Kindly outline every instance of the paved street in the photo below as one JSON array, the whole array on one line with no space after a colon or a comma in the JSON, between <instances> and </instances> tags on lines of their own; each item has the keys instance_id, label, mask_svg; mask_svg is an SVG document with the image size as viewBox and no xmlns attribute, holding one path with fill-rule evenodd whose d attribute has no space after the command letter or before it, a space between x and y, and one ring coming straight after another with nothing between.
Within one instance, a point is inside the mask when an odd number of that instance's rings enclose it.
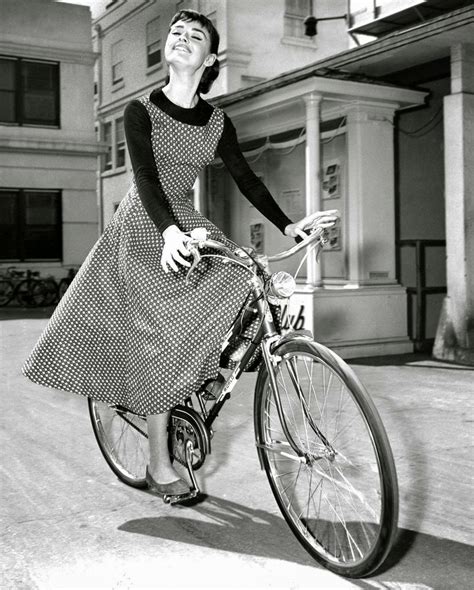
<instances>
[{"instance_id":1,"label":"paved street","mask_svg":"<svg viewBox=\"0 0 474 590\"><path fill-rule=\"evenodd\" d=\"M35 319L26 319L20 311L0 314L2 378L0 445L2 449L1 483L2 555L1 589L113 588L118 589L158 588L294 588L341 589L352 588L462 590L472 588L474 531L472 509L474 371L457 365L439 363L419 355L354 361L354 368L373 395L391 438L398 470L401 500L399 540L385 570L369 580L346 581L320 568L300 548L278 512L264 473L260 471L253 441L252 405L253 375L245 375L217 423L212 455L198 475L208 498L194 507L169 507L145 491L134 490L120 483L104 462L92 434L85 398L36 386L21 376L20 365L47 322L40 311Z\"/></svg>"}]
</instances>

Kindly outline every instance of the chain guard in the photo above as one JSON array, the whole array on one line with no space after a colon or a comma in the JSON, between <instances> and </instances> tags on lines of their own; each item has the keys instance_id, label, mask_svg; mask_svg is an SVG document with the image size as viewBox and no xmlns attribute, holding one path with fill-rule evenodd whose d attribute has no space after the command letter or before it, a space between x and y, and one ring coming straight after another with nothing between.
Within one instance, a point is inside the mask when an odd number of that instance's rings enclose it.
<instances>
[{"instance_id":1,"label":"chain guard","mask_svg":"<svg viewBox=\"0 0 474 590\"><path fill-rule=\"evenodd\" d=\"M168 442L170 455L179 463L184 466L187 466L185 449L187 440L191 440L194 448L192 466L193 470L199 469L203 464L208 453L210 453L210 438L209 433L199 413L192 408L178 404L171 412L168 427Z\"/></svg>"}]
</instances>

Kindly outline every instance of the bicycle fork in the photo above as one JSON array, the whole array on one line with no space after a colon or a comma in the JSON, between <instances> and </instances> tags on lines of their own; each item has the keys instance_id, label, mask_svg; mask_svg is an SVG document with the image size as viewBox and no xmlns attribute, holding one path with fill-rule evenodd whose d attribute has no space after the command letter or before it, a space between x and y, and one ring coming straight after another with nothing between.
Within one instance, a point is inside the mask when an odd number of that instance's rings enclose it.
<instances>
[{"instance_id":1,"label":"bicycle fork","mask_svg":"<svg viewBox=\"0 0 474 590\"><path fill-rule=\"evenodd\" d=\"M271 351L271 347L273 343L273 339L268 339L262 342L262 352L266 362L271 386L280 423L289 445L296 455L296 457L281 451L276 451L300 462L308 464L319 458L314 456L308 452L303 451L295 441L289 430L285 417L282 405L279 388L276 380L274 368L278 363L275 356ZM287 366L291 381L295 389L304 414L311 428L324 445L329 454L333 457L336 455L336 451L315 423L309 410L308 405L303 392L301 389L295 369L290 360ZM257 441L257 447L271 449L264 443Z\"/></svg>"}]
</instances>

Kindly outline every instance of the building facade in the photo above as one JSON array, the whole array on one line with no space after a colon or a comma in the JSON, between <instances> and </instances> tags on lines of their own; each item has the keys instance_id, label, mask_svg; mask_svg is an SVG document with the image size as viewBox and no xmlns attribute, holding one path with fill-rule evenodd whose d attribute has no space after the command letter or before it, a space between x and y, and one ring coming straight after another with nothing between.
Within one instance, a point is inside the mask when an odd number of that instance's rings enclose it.
<instances>
[{"instance_id":1,"label":"building facade","mask_svg":"<svg viewBox=\"0 0 474 590\"><path fill-rule=\"evenodd\" d=\"M117 0L95 21L95 49L103 57L97 65L97 119L102 137L109 147L101 167L100 197L103 228L126 192L131 174L123 133L122 113L127 102L163 83L166 76L162 53L167 24L177 8L190 6L206 13L221 31L221 75L210 96L234 121L244 153L285 211L295 219L318 208L341 210L343 220L319 266L313 261L302 267L292 308L285 313L295 326L312 328L318 339L348 356L405 352L436 339L439 358L468 358L472 348L473 302L471 258L468 254L472 238L471 140L472 112L471 108L473 15L472 2L454 0L442 3L426 0L344 2L342 7L334 2L270 2L247 2L125 2ZM270 252L283 248L285 241L241 196L218 160L197 181L194 192L195 204L235 239ZM301 34L304 16L313 7L317 18L317 35L310 39ZM348 19L322 20L342 15L347 7Z\"/></svg>"},{"instance_id":2,"label":"building facade","mask_svg":"<svg viewBox=\"0 0 474 590\"><path fill-rule=\"evenodd\" d=\"M129 101L144 94L165 83L167 72L163 54L164 44L172 16L181 8L192 8L206 14L215 24L220 34L219 60L221 65L220 75L206 99L231 92L296 68L349 47L353 42L347 32L344 20L338 19L321 25L317 37L310 38L305 35L304 20L311 10L311 2L306 0L193 0L180 2L165 0L116 0L109 3L105 11L94 21L93 36L94 50L101 56L96 65L96 117L102 140L108 145L108 153L102 158L99 193L102 228L106 225L129 187L131 168L125 146L123 123L123 111ZM344 0L317 2L320 16L342 15L347 4Z\"/></svg>"},{"instance_id":3,"label":"building facade","mask_svg":"<svg viewBox=\"0 0 474 590\"><path fill-rule=\"evenodd\" d=\"M44 274L53 274L58 278L65 275L69 267L80 265L98 237L98 213L96 193L96 169L99 149L94 130L93 99L93 69L95 57L92 50L90 12L88 7L54 3L47 0L3 0L0 30L0 267L14 266L39 269Z\"/></svg>"}]
</instances>

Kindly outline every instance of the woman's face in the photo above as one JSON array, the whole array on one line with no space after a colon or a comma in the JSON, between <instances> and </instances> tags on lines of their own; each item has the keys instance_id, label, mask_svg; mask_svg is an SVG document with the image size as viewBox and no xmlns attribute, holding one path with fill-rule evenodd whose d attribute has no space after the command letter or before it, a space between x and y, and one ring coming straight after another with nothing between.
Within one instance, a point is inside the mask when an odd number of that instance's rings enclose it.
<instances>
[{"instance_id":1,"label":"woman's face","mask_svg":"<svg viewBox=\"0 0 474 590\"><path fill-rule=\"evenodd\" d=\"M165 45L165 59L168 65L172 65L190 68L197 70L212 65L216 58L216 55L210 53L210 39L208 31L199 23L194 21L187 21L179 20L171 26Z\"/></svg>"}]
</instances>

